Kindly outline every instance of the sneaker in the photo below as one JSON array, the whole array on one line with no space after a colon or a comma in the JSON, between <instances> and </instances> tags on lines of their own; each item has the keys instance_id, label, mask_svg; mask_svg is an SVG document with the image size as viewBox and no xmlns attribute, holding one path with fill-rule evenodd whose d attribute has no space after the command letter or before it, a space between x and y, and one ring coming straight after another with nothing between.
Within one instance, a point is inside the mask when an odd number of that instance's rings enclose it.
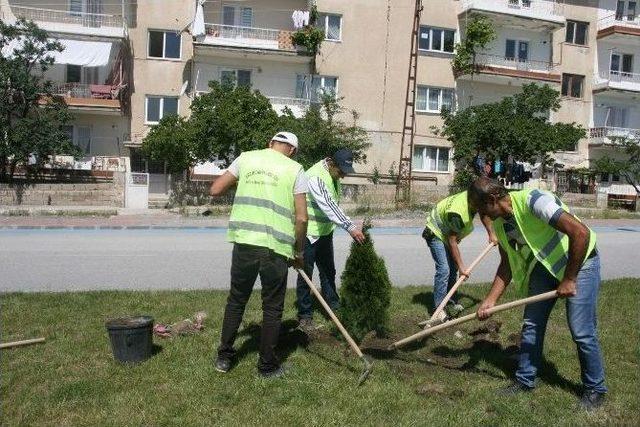
<instances>
[{"instance_id":1,"label":"sneaker","mask_svg":"<svg viewBox=\"0 0 640 427\"><path fill-rule=\"evenodd\" d=\"M259 373L262 378L267 379L274 379L283 377L286 373L286 369L282 366L278 367L278 368L271 371L265 372L261 372Z\"/></svg>"},{"instance_id":2,"label":"sneaker","mask_svg":"<svg viewBox=\"0 0 640 427\"><path fill-rule=\"evenodd\" d=\"M444 312L446 311L441 311L438 316L434 319L431 319L427 321L423 329L427 329L445 322L449 320L449 316Z\"/></svg>"},{"instance_id":3,"label":"sneaker","mask_svg":"<svg viewBox=\"0 0 640 427\"><path fill-rule=\"evenodd\" d=\"M231 360L226 358L222 358L218 356L215 361L214 364L214 369L219 372L223 373L227 373L230 370L231 366Z\"/></svg>"},{"instance_id":4,"label":"sneaker","mask_svg":"<svg viewBox=\"0 0 640 427\"><path fill-rule=\"evenodd\" d=\"M601 393L593 391L585 391L582 396L580 400L580 405L584 410L588 411L592 411L598 408L603 405L605 398L605 393Z\"/></svg>"},{"instance_id":5,"label":"sneaker","mask_svg":"<svg viewBox=\"0 0 640 427\"><path fill-rule=\"evenodd\" d=\"M306 318L300 318L299 320L298 329L306 333L310 333L320 328L315 324L315 323L312 318L308 318L304 317Z\"/></svg>"},{"instance_id":6,"label":"sneaker","mask_svg":"<svg viewBox=\"0 0 640 427\"><path fill-rule=\"evenodd\" d=\"M517 381L513 381L510 385L499 390L497 394L504 396L513 396L519 394L531 392L533 388L527 386Z\"/></svg>"}]
</instances>

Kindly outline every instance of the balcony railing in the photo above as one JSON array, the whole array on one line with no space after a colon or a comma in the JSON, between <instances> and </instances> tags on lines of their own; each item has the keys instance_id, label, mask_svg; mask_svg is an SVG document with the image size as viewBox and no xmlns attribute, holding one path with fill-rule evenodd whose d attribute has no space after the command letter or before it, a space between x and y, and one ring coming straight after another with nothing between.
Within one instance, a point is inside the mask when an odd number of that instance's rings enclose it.
<instances>
[{"instance_id":1,"label":"balcony railing","mask_svg":"<svg viewBox=\"0 0 640 427\"><path fill-rule=\"evenodd\" d=\"M626 139L640 142L640 129L613 127L595 127L590 129L590 137L593 144L615 144L618 139Z\"/></svg>"},{"instance_id":2,"label":"balcony railing","mask_svg":"<svg viewBox=\"0 0 640 427\"><path fill-rule=\"evenodd\" d=\"M309 107L311 103L310 99L306 98L299 98L277 97L273 97L269 96L268 98L272 104L287 106L294 107L304 108Z\"/></svg>"},{"instance_id":3,"label":"balcony railing","mask_svg":"<svg viewBox=\"0 0 640 427\"><path fill-rule=\"evenodd\" d=\"M598 30L602 30L614 26L621 26L635 28L640 29L640 16L634 15L621 15L613 14L602 18L598 20L597 27Z\"/></svg>"},{"instance_id":4,"label":"balcony railing","mask_svg":"<svg viewBox=\"0 0 640 427\"><path fill-rule=\"evenodd\" d=\"M52 87L52 94L58 95L69 98L100 99L106 99L111 100L118 99L118 89L110 85L87 84L75 83L54 83Z\"/></svg>"},{"instance_id":5,"label":"balcony railing","mask_svg":"<svg viewBox=\"0 0 640 427\"><path fill-rule=\"evenodd\" d=\"M596 86L604 84L608 86L613 86L620 89L626 89L636 91L640 91L640 73L633 73L604 70L599 72L596 78Z\"/></svg>"},{"instance_id":6,"label":"balcony railing","mask_svg":"<svg viewBox=\"0 0 640 427\"><path fill-rule=\"evenodd\" d=\"M564 5L554 0L462 0L461 4L463 12L469 10L474 9L520 16L549 20L549 19L558 20L563 20Z\"/></svg>"},{"instance_id":7,"label":"balcony railing","mask_svg":"<svg viewBox=\"0 0 640 427\"><path fill-rule=\"evenodd\" d=\"M296 51L291 38L292 31L285 30L260 28L211 24L205 23L206 34L204 43L228 46L253 48L279 50Z\"/></svg>"},{"instance_id":8,"label":"balcony railing","mask_svg":"<svg viewBox=\"0 0 640 427\"><path fill-rule=\"evenodd\" d=\"M488 66L522 71L535 72L544 72L548 73L554 71L555 65L549 61L527 60L521 60L516 58L506 57L502 55L488 54L481 54L476 54L476 64L480 66Z\"/></svg>"},{"instance_id":9,"label":"balcony railing","mask_svg":"<svg viewBox=\"0 0 640 427\"><path fill-rule=\"evenodd\" d=\"M109 27L122 28L125 22L121 16L102 14L74 12L65 10L60 10L36 8L17 6L12 6L11 10L15 16L39 22L51 22L55 23L79 25L85 27L97 28L102 27Z\"/></svg>"}]
</instances>

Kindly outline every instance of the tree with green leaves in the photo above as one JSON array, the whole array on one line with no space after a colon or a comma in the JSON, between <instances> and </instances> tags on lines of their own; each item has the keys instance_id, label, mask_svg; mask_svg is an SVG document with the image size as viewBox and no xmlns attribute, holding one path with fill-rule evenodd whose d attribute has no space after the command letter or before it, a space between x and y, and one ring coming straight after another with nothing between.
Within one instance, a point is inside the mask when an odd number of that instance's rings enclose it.
<instances>
[{"instance_id":1,"label":"tree with green leaves","mask_svg":"<svg viewBox=\"0 0 640 427\"><path fill-rule=\"evenodd\" d=\"M454 151L453 158L457 164L455 187L466 188L469 180L473 179L473 161L476 155L484 154L494 158L534 163L541 162L546 166L553 161L552 153L573 148L586 134L585 129L574 123L551 123L548 118L550 113L560 110L560 93L547 85L540 86L533 83L524 85L521 92L496 102L473 106L457 111L444 110L441 115L444 125L440 128L431 128L434 132L452 142Z\"/></svg>"},{"instance_id":2,"label":"tree with green leaves","mask_svg":"<svg viewBox=\"0 0 640 427\"><path fill-rule=\"evenodd\" d=\"M368 332L375 331L378 335L382 335L388 330L389 316L388 310L390 305L391 284L384 260L376 252L369 231L371 225L369 221L365 221L362 229L366 239L363 245L352 241L350 254L341 277L340 296L341 300L340 317L345 327L351 334L356 341L360 341Z\"/></svg>"},{"instance_id":3,"label":"tree with green leaves","mask_svg":"<svg viewBox=\"0 0 640 427\"><path fill-rule=\"evenodd\" d=\"M18 167L23 167L29 172L37 171L55 155L71 155L77 157L81 154L79 148L73 145L65 129L73 120L62 98L52 93L52 83L43 77L43 73L54 65L54 52L61 52L64 48L61 43L49 38L47 32L41 29L33 22L20 19L14 24L7 24L0 20L0 77L0 181L12 180ZM35 164L29 165L29 158L35 159Z\"/></svg>"},{"instance_id":4,"label":"tree with green leaves","mask_svg":"<svg viewBox=\"0 0 640 427\"><path fill-rule=\"evenodd\" d=\"M640 137L637 136L633 137L610 137L616 147L624 154L615 158L610 155L607 155L599 159L594 162L594 169L599 173L608 173L620 175L628 184L633 186L637 194L640 195ZM624 158L621 160L618 158Z\"/></svg>"},{"instance_id":5,"label":"tree with green leaves","mask_svg":"<svg viewBox=\"0 0 640 427\"><path fill-rule=\"evenodd\" d=\"M483 15L474 15L466 25L463 39L455 45L454 52L454 56L452 60L452 69L456 77L467 74L474 74L476 71L476 57L480 49L484 49L491 42L496 38L496 32L493 26L491 19Z\"/></svg>"},{"instance_id":6,"label":"tree with green leaves","mask_svg":"<svg viewBox=\"0 0 640 427\"><path fill-rule=\"evenodd\" d=\"M194 99L191 105L191 115L187 118L172 116L164 117L159 124L153 127L143 142L143 152L153 160L166 161L172 173L180 173L199 163L215 159L224 160L227 165L243 151L265 148L272 136L279 131L293 132L298 136L300 148L295 159L306 168L341 148L348 148L354 151L354 159L360 162L365 161L364 151L368 146L366 131L356 124L357 115L352 112L353 123L347 124L337 118L343 110L338 101L330 95L322 96L319 104L310 106L302 117L295 117L288 107L280 117L273 109L269 100L258 91L230 82L219 83L214 81L210 84L211 91Z\"/></svg>"}]
</instances>

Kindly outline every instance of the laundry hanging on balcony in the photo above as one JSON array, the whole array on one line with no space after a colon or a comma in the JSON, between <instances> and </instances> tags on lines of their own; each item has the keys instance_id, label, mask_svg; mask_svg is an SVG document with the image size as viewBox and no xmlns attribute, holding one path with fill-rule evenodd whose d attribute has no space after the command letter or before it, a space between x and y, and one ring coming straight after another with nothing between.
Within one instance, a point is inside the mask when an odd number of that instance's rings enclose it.
<instances>
[{"instance_id":1,"label":"laundry hanging on balcony","mask_svg":"<svg viewBox=\"0 0 640 427\"><path fill-rule=\"evenodd\" d=\"M194 37L202 36L206 34L204 16L203 5L206 0L197 0L196 12L191 27L191 35Z\"/></svg>"},{"instance_id":2,"label":"laundry hanging on balcony","mask_svg":"<svg viewBox=\"0 0 640 427\"><path fill-rule=\"evenodd\" d=\"M56 64L63 64L76 65L88 67L97 67L106 66L110 60L113 43L107 42L88 41L67 39L57 39L58 42L62 44L65 49L61 52L52 52L49 54L53 57ZM13 40L6 46L2 50L2 55L6 57L12 56L14 51L21 49L23 45L23 38ZM55 41L56 39L50 39L50 41Z\"/></svg>"},{"instance_id":3,"label":"laundry hanging on balcony","mask_svg":"<svg viewBox=\"0 0 640 427\"><path fill-rule=\"evenodd\" d=\"M304 27L308 25L309 23L310 16L309 11L307 11L295 10L292 15L293 24L295 29L299 29Z\"/></svg>"}]
</instances>

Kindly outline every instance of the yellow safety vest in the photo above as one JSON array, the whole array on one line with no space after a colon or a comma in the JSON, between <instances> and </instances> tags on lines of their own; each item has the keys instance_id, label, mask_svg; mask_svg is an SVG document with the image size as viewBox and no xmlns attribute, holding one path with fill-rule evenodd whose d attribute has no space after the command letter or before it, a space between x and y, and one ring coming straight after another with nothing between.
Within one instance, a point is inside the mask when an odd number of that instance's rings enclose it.
<instances>
[{"instance_id":1,"label":"yellow safety vest","mask_svg":"<svg viewBox=\"0 0 640 427\"><path fill-rule=\"evenodd\" d=\"M303 166L271 148L242 153L238 159L239 175L237 188L229 221L228 240L232 242L269 248L275 252L288 258L293 258L293 249L295 242L295 229L294 225L295 211L293 190L297 176Z\"/></svg>"},{"instance_id":2,"label":"yellow safety vest","mask_svg":"<svg viewBox=\"0 0 640 427\"><path fill-rule=\"evenodd\" d=\"M557 279L562 281L568 260L569 237L547 223L534 215L531 208L527 204L527 200L533 189L526 189L509 193L512 204L514 218L527 245L514 248L510 245L504 227L505 221L502 217L494 221L494 226L500 245L507 255L512 274L512 279L521 295L526 294L530 273L538 261ZM590 233L588 250L583 261L590 255L596 244L596 234L589 228ZM556 198L563 210L570 214L568 207Z\"/></svg>"},{"instance_id":3,"label":"yellow safety vest","mask_svg":"<svg viewBox=\"0 0 640 427\"><path fill-rule=\"evenodd\" d=\"M458 233L458 239L461 240L473 231L473 216L470 212L467 196L467 190L448 197L439 202L431 211L427 216L426 226L441 240L448 245L448 237L453 231L453 225L449 219L449 213L454 213L460 216L463 222L463 229Z\"/></svg>"},{"instance_id":4,"label":"yellow safety vest","mask_svg":"<svg viewBox=\"0 0 640 427\"><path fill-rule=\"evenodd\" d=\"M307 195L307 200L308 220L307 235L312 236L324 236L333 232L336 226L319 207L310 192ZM324 183L332 198L338 203L341 195L341 185L339 181L333 179L329 172L324 166L324 159L310 168L306 173L308 178L317 177Z\"/></svg>"}]
</instances>

